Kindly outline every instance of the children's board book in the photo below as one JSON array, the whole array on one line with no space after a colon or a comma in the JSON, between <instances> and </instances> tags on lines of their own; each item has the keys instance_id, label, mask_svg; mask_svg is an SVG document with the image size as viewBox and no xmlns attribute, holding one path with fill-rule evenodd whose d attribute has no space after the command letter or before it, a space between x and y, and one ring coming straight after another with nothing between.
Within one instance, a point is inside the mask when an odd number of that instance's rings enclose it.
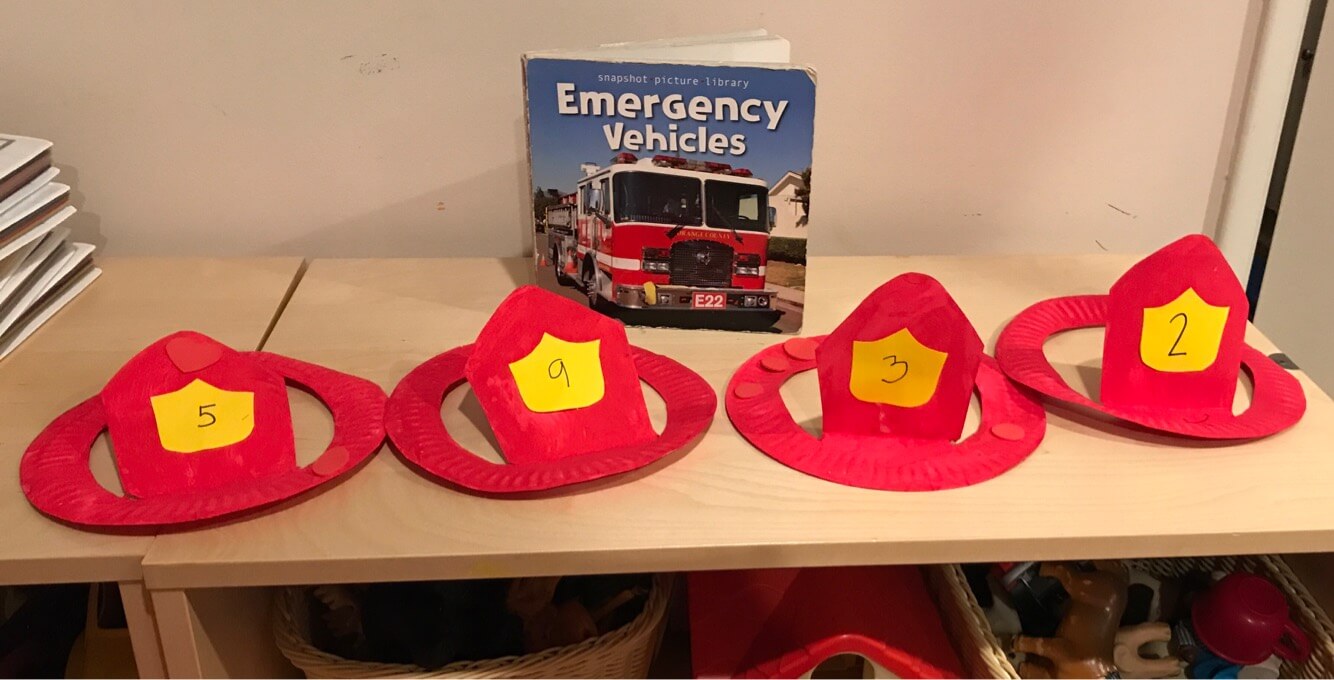
<instances>
[{"instance_id":1,"label":"children's board book","mask_svg":"<svg viewBox=\"0 0 1334 680\"><path fill-rule=\"evenodd\" d=\"M803 314L816 82L813 69L789 64L789 41L761 30L720 36L605 45L587 50L528 53L523 58L537 283L629 324L792 333L799 331Z\"/></svg>"}]
</instances>

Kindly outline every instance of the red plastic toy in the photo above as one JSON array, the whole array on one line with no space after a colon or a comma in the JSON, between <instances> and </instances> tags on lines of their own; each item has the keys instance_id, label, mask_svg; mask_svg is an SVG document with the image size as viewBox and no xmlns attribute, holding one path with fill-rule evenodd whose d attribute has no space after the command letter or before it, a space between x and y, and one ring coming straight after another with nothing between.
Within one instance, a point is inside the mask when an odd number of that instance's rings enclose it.
<instances>
[{"instance_id":1,"label":"red plastic toy","mask_svg":"<svg viewBox=\"0 0 1334 680\"><path fill-rule=\"evenodd\" d=\"M262 507L294 496L350 472L375 452L383 441L384 391L369 381L266 352L238 352L201 334L184 331L163 338L140 352L121 368L101 392L58 417L31 444L21 460L20 479L25 494L37 509L55 518L86 527L178 528ZM287 381L306 388L331 409L334 421L334 440L314 464L298 468L286 388ZM114 495L95 480L89 466L90 447L103 430L108 431L125 496Z\"/></svg>"},{"instance_id":2,"label":"red plastic toy","mask_svg":"<svg viewBox=\"0 0 1334 680\"><path fill-rule=\"evenodd\" d=\"M1173 242L1135 265L1114 284L1109 295L1073 296L1042 301L1021 312L1003 331L997 343L996 356L1007 376L1047 396L1096 410L1150 429L1205 439L1251 439L1274 434L1298 422L1305 409L1305 396L1296 378L1244 341L1249 301L1223 255L1208 237L1192 235ZM1106 325L1100 403L1075 391L1061 378L1043 354L1043 344L1051 335L1068 330ZM1251 407L1235 416L1232 409L1239 371L1243 366L1254 382Z\"/></svg>"},{"instance_id":3,"label":"red plastic toy","mask_svg":"<svg viewBox=\"0 0 1334 680\"><path fill-rule=\"evenodd\" d=\"M393 391L386 412L386 428L394 445L406 459L434 477L474 490L498 494L544 490L584 482L641 468L687 445L707 429L717 405L713 390L701 377L675 361L629 345L621 324L556 294L525 285L503 300L474 343L447 351L414 368ZM507 464L495 464L466 451L448 434L439 413L445 394L466 380L482 405ZM661 395L667 406L667 424L660 434L652 430L640 383L641 379Z\"/></svg>"},{"instance_id":4,"label":"red plastic toy","mask_svg":"<svg viewBox=\"0 0 1334 680\"><path fill-rule=\"evenodd\" d=\"M875 677L931 678L961 677L964 672L917 566L874 566L697 572L688 575L688 584L693 672L696 677L789 678L804 676L830 657L842 654L858 654L890 674Z\"/></svg>"},{"instance_id":5,"label":"red plastic toy","mask_svg":"<svg viewBox=\"0 0 1334 680\"><path fill-rule=\"evenodd\" d=\"M797 338L768 348L751 358L733 375L726 397L727 412L740 433L760 450L790 467L831 481L869 488L910 491L947 489L985 481L1017 465L1036 449L1045 432L1045 416L1040 406L1008 382L992 360L982 353L982 343L969 321L940 283L925 274L912 273L899 276L872 292L834 332L822 338ZM781 385L791 376L813 368L818 369L823 417L823 436L814 437L798 425L780 396ZM959 442L970 399L975 390L980 397L983 418L976 433Z\"/></svg>"}]
</instances>

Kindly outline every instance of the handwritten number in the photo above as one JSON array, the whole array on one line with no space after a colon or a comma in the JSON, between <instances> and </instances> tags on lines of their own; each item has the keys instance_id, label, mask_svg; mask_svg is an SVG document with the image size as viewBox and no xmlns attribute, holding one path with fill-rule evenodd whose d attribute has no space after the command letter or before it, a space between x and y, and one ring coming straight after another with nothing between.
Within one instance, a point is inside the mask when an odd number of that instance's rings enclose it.
<instances>
[{"instance_id":1,"label":"handwritten number","mask_svg":"<svg viewBox=\"0 0 1334 680\"><path fill-rule=\"evenodd\" d=\"M900 374L892 379L882 378L881 381L887 384L894 384L905 378L908 373L909 367L908 362L898 360L897 355L890 355L883 357L883 360L891 362L889 367L892 372L898 366L902 366L902 370Z\"/></svg>"},{"instance_id":2,"label":"handwritten number","mask_svg":"<svg viewBox=\"0 0 1334 680\"><path fill-rule=\"evenodd\" d=\"M554 380L564 377L566 388L570 387L570 379L569 374L563 359L558 358L552 361L548 367L548 377Z\"/></svg>"},{"instance_id":3,"label":"handwritten number","mask_svg":"<svg viewBox=\"0 0 1334 680\"><path fill-rule=\"evenodd\" d=\"M217 422L217 418L213 413L206 411L206 409L216 407L216 404L204 404L199 406L199 416L201 419L207 417L209 421L197 425L198 428L203 428L211 426Z\"/></svg>"},{"instance_id":4,"label":"handwritten number","mask_svg":"<svg viewBox=\"0 0 1334 680\"><path fill-rule=\"evenodd\" d=\"M1188 324L1188 316L1184 313L1178 313L1169 319L1169 325L1174 322L1179 317L1182 321L1182 327L1176 339L1169 350L1168 357L1186 356L1186 351L1177 352L1177 348L1183 337Z\"/></svg>"}]
</instances>

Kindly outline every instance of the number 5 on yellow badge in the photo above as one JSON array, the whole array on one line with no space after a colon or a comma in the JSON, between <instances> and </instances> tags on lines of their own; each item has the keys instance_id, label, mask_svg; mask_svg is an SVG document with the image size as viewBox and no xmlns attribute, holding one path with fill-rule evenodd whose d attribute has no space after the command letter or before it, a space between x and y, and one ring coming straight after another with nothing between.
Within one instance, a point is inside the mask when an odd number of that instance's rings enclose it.
<instances>
[{"instance_id":1,"label":"number 5 on yellow badge","mask_svg":"<svg viewBox=\"0 0 1334 680\"><path fill-rule=\"evenodd\" d=\"M1209 368L1216 360L1229 314L1231 308L1208 305L1192 288L1188 288L1169 304L1154 308L1145 308L1140 346L1140 356L1143 363L1153 369L1164 372L1177 373L1198 372Z\"/></svg>"},{"instance_id":2,"label":"number 5 on yellow badge","mask_svg":"<svg viewBox=\"0 0 1334 680\"><path fill-rule=\"evenodd\" d=\"M587 407L599 402L604 396L605 386L600 355L600 339L584 342L569 342L544 333L540 341L530 354L509 364L521 398L528 410L539 413L547 413Z\"/></svg>"},{"instance_id":3,"label":"number 5 on yellow badge","mask_svg":"<svg viewBox=\"0 0 1334 680\"><path fill-rule=\"evenodd\" d=\"M202 380L196 379L181 389L171 393L154 396L150 399L161 444L166 451L186 454L224 447L245 440L254 430L254 393L222 390Z\"/></svg>"}]
</instances>

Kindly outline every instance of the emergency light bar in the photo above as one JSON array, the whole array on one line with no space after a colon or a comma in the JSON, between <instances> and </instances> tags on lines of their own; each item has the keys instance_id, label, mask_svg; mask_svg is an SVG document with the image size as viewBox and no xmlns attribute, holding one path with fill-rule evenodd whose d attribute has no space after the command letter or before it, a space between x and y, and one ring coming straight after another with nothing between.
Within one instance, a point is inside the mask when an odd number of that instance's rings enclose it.
<instances>
[{"instance_id":1,"label":"emergency light bar","mask_svg":"<svg viewBox=\"0 0 1334 680\"><path fill-rule=\"evenodd\" d=\"M742 168L733 169L729 164L719 162L692 160L681 157L663 155L659 154L652 157L652 163L660 167L664 167L710 173L731 175L743 177L749 177L754 176L750 170ZM622 156L634 159L633 154L621 153L612 159L617 162L636 162L632 160L621 161Z\"/></svg>"}]
</instances>

